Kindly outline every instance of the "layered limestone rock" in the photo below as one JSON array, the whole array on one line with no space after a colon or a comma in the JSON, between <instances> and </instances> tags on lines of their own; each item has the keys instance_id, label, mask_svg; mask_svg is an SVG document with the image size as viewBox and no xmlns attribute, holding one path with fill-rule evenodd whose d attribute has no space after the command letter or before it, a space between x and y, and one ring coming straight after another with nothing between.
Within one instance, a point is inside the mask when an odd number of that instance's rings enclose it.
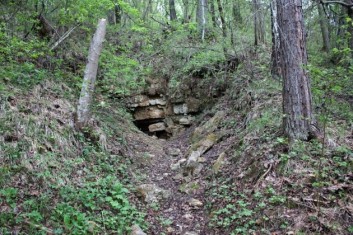
<instances>
[{"instance_id":1,"label":"layered limestone rock","mask_svg":"<svg viewBox=\"0 0 353 235\"><path fill-rule=\"evenodd\" d=\"M144 92L145 93L132 96L126 99L126 105L131 111L134 117L136 126L140 129L152 135L157 135L157 137L162 137L161 133L165 133L170 136L177 134L193 124L194 118L192 115L196 114L201 111L201 101L189 95L179 95L177 99L172 96L169 99L166 79L157 79L147 78L145 82L149 85Z\"/></svg>"}]
</instances>

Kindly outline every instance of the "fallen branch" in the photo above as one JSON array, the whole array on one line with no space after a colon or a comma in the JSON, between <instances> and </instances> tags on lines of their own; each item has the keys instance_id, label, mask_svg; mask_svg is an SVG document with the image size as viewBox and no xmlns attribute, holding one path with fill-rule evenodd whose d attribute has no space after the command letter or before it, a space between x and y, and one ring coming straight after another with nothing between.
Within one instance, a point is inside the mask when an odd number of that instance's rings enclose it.
<instances>
[{"instance_id":1,"label":"fallen branch","mask_svg":"<svg viewBox=\"0 0 353 235\"><path fill-rule=\"evenodd\" d=\"M266 177L271 170L273 166L273 164L270 164L269 168L268 169L257 181L254 188L257 188L262 180Z\"/></svg>"},{"instance_id":2,"label":"fallen branch","mask_svg":"<svg viewBox=\"0 0 353 235\"><path fill-rule=\"evenodd\" d=\"M80 25L77 25L75 26L66 32L60 37L58 41L54 43L54 44L50 49L51 51L58 47L64 40L70 36L70 35L74 30L74 29L78 27Z\"/></svg>"}]
</instances>

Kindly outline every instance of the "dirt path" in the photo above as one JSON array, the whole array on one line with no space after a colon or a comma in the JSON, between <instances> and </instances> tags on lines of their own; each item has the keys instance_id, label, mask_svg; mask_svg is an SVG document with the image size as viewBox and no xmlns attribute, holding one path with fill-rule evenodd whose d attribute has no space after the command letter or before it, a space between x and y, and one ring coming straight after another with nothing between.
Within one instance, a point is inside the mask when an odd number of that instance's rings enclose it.
<instances>
[{"instance_id":1,"label":"dirt path","mask_svg":"<svg viewBox=\"0 0 353 235\"><path fill-rule=\"evenodd\" d=\"M143 177L135 181L142 188L152 185L159 190L165 192L155 200L146 200L146 192L136 192L143 196L139 199L143 202L142 206L147 208L147 220L150 225L150 230L145 232L148 234L178 234L182 235L209 234L205 230L207 222L207 214L203 207L205 203L203 197L205 184L200 178L194 177L186 177L182 175L183 170L176 165L172 168L171 166L186 157L185 154L187 150L187 137L189 132L186 132L181 136L170 140L156 139L150 136L140 133L132 135L127 138L135 143L133 147L137 157L134 162L136 174L142 175Z\"/></svg>"}]
</instances>

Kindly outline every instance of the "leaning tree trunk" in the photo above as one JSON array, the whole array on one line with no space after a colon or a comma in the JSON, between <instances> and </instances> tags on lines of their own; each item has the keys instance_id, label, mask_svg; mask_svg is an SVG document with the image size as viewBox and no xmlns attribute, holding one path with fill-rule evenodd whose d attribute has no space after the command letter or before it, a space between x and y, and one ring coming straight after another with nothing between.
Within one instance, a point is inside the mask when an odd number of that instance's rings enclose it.
<instances>
[{"instance_id":1,"label":"leaning tree trunk","mask_svg":"<svg viewBox=\"0 0 353 235\"><path fill-rule=\"evenodd\" d=\"M271 64L271 74L274 79L278 79L281 77L280 58L280 43L279 28L278 21L276 0L271 0L271 5L270 3L271 9L271 21L272 41Z\"/></svg>"},{"instance_id":2,"label":"leaning tree trunk","mask_svg":"<svg viewBox=\"0 0 353 235\"><path fill-rule=\"evenodd\" d=\"M77 109L77 113L76 128L80 129L85 126L88 122L90 118L90 107L92 102L92 98L95 86L96 77L98 68L98 62L100 53L101 53L103 41L105 37L107 23L106 19L101 19L98 24L97 29L93 37L90 47L88 57L88 62L85 69L84 74L84 78L78 105Z\"/></svg>"},{"instance_id":3,"label":"leaning tree trunk","mask_svg":"<svg viewBox=\"0 0 353 235\"><path fill-rule=\"evenodd\" d=\"M282 75L284 80L283 85L283 126L285 135L289 137L290 140L297 139L308 140L312 134L311 129L314 119L312 109L312 97L309 77L305 68L307 61L307 55L305 37L304 20L302 10L302 0L277 0L278 22L280 30L280 48Z\"/></svg>"},{"instance_id":4,"label":"leaning tree trunk","mask_svg":"<svg viewBox=\"0 0 353 235\"><path fill-rule=\"evenodd\" d=\"M228 37L227 36L227 28L224 15L223 9L222 5L221 0L217 0L218 8L219 13L222 25L222 33L224 38Z\"/></svg>"}]
</instances>

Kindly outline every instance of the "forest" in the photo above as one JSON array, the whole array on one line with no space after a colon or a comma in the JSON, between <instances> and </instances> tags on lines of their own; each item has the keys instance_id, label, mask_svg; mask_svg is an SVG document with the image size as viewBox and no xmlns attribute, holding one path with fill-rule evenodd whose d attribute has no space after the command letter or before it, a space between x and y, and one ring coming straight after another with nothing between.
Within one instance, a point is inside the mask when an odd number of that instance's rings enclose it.
<instances>
[{"instance_id":1,"label":"forest","mask_svg":"<svg viewBox=\"0 0 353 235\"><path fill-rule=\"evenodd\" d=\"M219 235L252 234L287 235L316 234L353 235L353 0L0 0L0 235L55 234L180 235Z\"/></svg>"}]
</instances>

